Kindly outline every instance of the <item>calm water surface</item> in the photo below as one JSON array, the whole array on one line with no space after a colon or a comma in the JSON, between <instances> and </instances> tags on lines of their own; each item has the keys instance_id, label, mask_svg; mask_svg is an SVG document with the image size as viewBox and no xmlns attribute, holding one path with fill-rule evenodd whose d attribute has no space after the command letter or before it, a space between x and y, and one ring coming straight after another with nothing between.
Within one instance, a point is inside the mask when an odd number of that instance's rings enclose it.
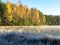
<instances>
[{"instance_id":1,"label":"calm water surface","mask_svg":"<svg viewBox=\"0 0 60 45\"><path fill-rule=\"evenodd\" d=\"M60 26L3 26L1 27L0 28L0 45L60 45Z\"/></svg>"}]
</instances>

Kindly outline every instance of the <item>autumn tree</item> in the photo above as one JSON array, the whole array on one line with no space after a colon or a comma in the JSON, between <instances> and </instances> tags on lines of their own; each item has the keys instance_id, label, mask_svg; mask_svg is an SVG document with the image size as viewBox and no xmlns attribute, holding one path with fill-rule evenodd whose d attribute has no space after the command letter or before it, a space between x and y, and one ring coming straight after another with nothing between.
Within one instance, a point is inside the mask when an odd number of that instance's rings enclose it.
<instances>
[{"instance_id":1,"label":"autumn tree","mask_svg":"<svg viewBox=\"0 0 60 45\"><path fill-rule=\"evenodd\" d=\"M43 15L43 24L46 25L46 17L47 16Z\"/></svg>"},{"instance_id":2,"label":"autumn tree","mask_svg":"<svg viewBox=\"0 0 60 45\"><path fill-rule=\"evenodd\" d=\"M39 13L39 11L37 9L33 8L31 8L31 14L32 12L31 16L34 23L34 25L36 25L40 24Z\"/></svg>"},{"instance_id":3,"label":"autumn tree","mask_svg":"<svg viewBox=\"0 0 60 45\"><path fill-rule=\"evenodd\" d=\"M59 25L60 23L59 19L60 21L60 16L56 16L48 15L44 15L41 11L36 9L37 8L30 8L30 9L25 5L21 4L19 1L15 4L14 4L10 2L9 1L9 0L5 3L4 3L0 0L0 25L17 25L15 26L20 25L21 26L22 25L27 26L25 25L30 25L28 26L33 25Z\"/></svg>"},{"instance_id":4,"label":"autumn tree","mask_svg":"<svg viewBox=\"0 0 60 45\"><path fill-rule=\"evenodd\" d=\"M8 1L6 4L6 8L4 13L5 25L11 25L12 17L12 4Z\"/></svg>"}]
</instances>

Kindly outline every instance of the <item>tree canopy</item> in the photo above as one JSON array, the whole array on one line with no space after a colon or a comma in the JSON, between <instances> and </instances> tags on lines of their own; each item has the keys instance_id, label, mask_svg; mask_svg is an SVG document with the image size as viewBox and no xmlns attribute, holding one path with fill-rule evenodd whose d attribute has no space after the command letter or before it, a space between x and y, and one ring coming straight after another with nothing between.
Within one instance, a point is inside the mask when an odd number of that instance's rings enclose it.
<instances>
[{"instance_id":1,"label":"tree canopy","mask_svg":"<svg viewBox=\"0 0 60 45\"><path fill-rule=\"evenodd\" d=\"M36 9L37 8L33 8L29 9L28 6L22 4L16 5L18 4L13 4L10 2L9 1L5 3L1 2L1 0L0 1L0 25L10 25L8 26L13 25L21 25L19 26L24 25L24 26L29 25L59 25L60 23L60 16L56 16L48 15L44 15L41 11Z\"/></svg>"}]
</instances>

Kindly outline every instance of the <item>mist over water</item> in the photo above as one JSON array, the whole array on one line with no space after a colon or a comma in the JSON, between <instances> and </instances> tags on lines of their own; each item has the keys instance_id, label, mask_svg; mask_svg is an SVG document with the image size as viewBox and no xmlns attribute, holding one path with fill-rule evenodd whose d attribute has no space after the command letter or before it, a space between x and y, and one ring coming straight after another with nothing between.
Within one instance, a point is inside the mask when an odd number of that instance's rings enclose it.
<instances>
[{"instance_id":1,"label":"mist over water","mask_svg":"<svg viewBox=\"0 0 60 45\"><path fill-rule=\"evenodd\" d=\"M0 27L0 45L59 45L60 43L59 44L60 40L60 26L18 26L10 27L12 26L7 26L5 27Z\"/></svg>"}]
</instances>

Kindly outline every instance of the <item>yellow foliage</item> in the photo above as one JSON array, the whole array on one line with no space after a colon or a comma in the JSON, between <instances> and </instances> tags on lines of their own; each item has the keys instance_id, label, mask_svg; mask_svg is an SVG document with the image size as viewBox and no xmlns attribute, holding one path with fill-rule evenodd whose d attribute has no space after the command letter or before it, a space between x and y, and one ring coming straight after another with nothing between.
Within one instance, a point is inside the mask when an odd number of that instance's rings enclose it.
<instances>
[{"instance_id":1,"label":"yellow foliage","mask_svg":"<svg viewBox=\"0 0 60 45\"><path fill-rule=\"evenodd\" d=\"M31 17L33 21L34 22L39 24L40 22L39 15L39 11L36 9L30 9L30 10L26 7L28 6L18 5L16 7L16 4L13 8L13 9L12 11L12 6L10 2L7 2L6 4L8 15L9 13L8 18L8 20L12 21L10 20L12 20L12 16L11 13L14 13L14 15L21 19L27 18L25 19L27 19Z\"/></svg>"},{"instance_id":2,"label":"yellow foliage","mask_svg":"<svg viewBox=\"0 0 60 45\"><path fill-rule=\"evenodd\" d=\"M7 14L6 18L9 20L7 21L12 21L12 6L10 2L7 2L6 5L7 11L6 9L7 13Z\"/></svg>"},{"instance_id":3,"label":"yellow foliage","mask_svg":"<svg viewBox=\"0 0 60 45\"><path fill-rule=\"evenodd\" d=\"M10 15L12 11L12 7L10 2L8 2L6 3L7 11Z\"/></svg>"},{"instance_id":4,"label":"yellow foliage","mask_svg":"<svg viewBox=\"0 0 60 45\"><path fill-rule=\"evenodd\" d=\"M22 5L18 5L18 6L13 7L13 12L18 15L15 15L21 19L25 18L27 15L27 7Z\"/></svg>"},{"instance_id":5,"label":"yellow foliage","mask_svg":"<svg viewBox=\"0 0 60 45\"><path fill-rule=\"evenodd\" d=\"M28 18L29 17L31 17L31 9L27 11Z\"/></svg>"},{"instance_id":6,"label":"yellow foliage","mask_svg":"<svg viewBox=\"0 0 60 45\"><path fill-rule=\"evenodd\" d=\"M12 21L12 15L10 15L9 17L8 15L8 20L11 21Z\"/></svg>"},{"instance_id":7,"label":"yellow foliage","mask_svg":"<svg viewBox=\"0 0 60 45\"><path fill-rule=\"evenodd\" d=\"M35 9L31 9L32 13L31 11L32 15L32 17L34 21L35 22L39 24L40 22L39 15L39 11Z\"/></svg>"},{"instance_id":8,"label":"yellow foliage","mask_svg":"<svg viewBox=\"0 0 60 45\"><path fill-rule=\"evenodd\" d=\"M46 19L46 18L47 17L43 16L43 21L45 25Z\"/></svg>"}]
</instances>

